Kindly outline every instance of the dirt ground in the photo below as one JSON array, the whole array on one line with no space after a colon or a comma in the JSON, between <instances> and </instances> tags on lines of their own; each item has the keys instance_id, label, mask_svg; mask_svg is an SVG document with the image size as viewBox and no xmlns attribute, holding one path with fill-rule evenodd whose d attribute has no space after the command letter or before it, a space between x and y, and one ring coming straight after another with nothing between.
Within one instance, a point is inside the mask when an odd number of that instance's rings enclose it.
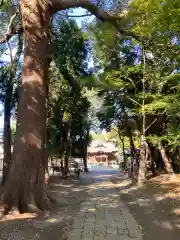
<instances>
[{"instance_id":1,"label":"dirt ground","mask_svg":"<svg viewBox=\"0 0 180 240\"><path fill-rule=\"evenodd\" d=\"M125 177L113 178L112 181L116 186L120 194L121 199L128 205L135 218L139 223L140 226L142 226L143 236L144 234L143 240L152 240L152 238L156 240L180 240L180 176L177 175L170 180L167 175L163 175L150 179L146 185L139 187L133 186L130 180Z\"/></svg>"},{"instance_id":2,"label":"dirt ground","mask_svg":"<svg viewBox=\"0 0 180 240\"><path fill-rule=\"evenodd\" d=\"M49 193L51 197L57 201L56 205L53 210L42 215L37 216L32 214L23 214L16 216L8 215L0 219L0 240L56 240L65 240L73 222L74 218L79 210L81 202L85 201L88 195L88 189L85 182L80 180L73 178L67 180L61 181L58 176L57 176L52 179L52 183L50 184Z\"/></svg>"},{"instance_id":3,"label":"dirt ground","mask_svg":"<svg viewBox=\"0 0 180 240\"><path fill-rule=\"evenodd\" d=\"M150 240L154 237L154 240L180 240L180 176L177 176L169 181L167 175L150 179L146 185L140 187L131 185L131 180L121 174L121 176L114 175L111 179L112 182L120 194L121 199L130 209L135 218L139 223L142 229L144 235L143 240ZM24 214L17 216L8 215L0 219L0 240L62 240L66 240L68 232L71 230L71 226L76 215L79 210L80 204L88 198L88 190L89 192L91 182L87 179L85 177L80 180L76 180L72 178L64 181L60 181L59 177L53 177L51 185L49 189L49 193L57 202L57 203L52 211L39 216Z\"/></svg>"}]
</instances>

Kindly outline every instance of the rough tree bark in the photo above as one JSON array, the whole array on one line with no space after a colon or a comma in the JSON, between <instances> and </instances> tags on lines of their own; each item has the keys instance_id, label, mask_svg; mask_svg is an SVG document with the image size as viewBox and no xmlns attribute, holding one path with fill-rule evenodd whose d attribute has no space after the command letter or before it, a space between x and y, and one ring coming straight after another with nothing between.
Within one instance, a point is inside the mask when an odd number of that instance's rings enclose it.
<instances>
[{"instance_id":1,"label":"rough tree bark","mask_svg":"<svg viewBox=\"0 0 180 240\"><path fill-rule=\"evenodd\" d=\"M48 118L50 117L49 106L49 84L48 71L45 71L46 75L44 76L45 92L45 96L46 100L45 105L45 110L44 127L45 125L44 134L44 138L42 147L44 147L44 160L45 176L45 183L47 184L49 183L49 179L50 175L49 176L48 162L49 158L48 149L48 139L47 126ZM49 66L51 62L51 56L47 61L47 66L49 69Z\"/></svg>"},{"instance_id":2,"label":"rough tree bark","mask_svg":"<svg viewBox=\"0 0 180 240\"><path fill-rule=\"evenodd\" d=\"M159 150L161 154L162 159L164 164L165 171L169 174L173 174L174 173L173 168L170 162L166 153L166 151L162 144L160 142L159 145Z\"/></svg>"},{"instance_id":3,"label":"rough tree bark","mask_svg":"<svg viewBox=\"0 0 180 240\"><path fill-rule=\"evenodd\" d=\"M101 9L93 4L90 0L53 0L49 1L35 0L20 0L20 9L24 35L25 48L20 96L19 104L18 119L19 119L15 139L14 147L12 157L12 164L9 172L8 179L3 190L3 197L4 203L8 210L12 207L16 207L22 210L26 209L29 203L35 202L40 209L46 208L49 202L46 193L44 177L45 172L44 165L44 148L43 143L45 124L44 120L46 116L45 111L45 90L44 81L45 73L48 67L48 42L49 38L48 33L52 15L58 11L78 7L82 7L88 10L102 21L107 21L112 23L117 28L119 32L124 34L127 33L123 30L119 21L119 17L109 15ZM6 41L8 36L6 36L5 41Z\"/></svg>"},{"instance_id":4,"label":"rough tree bark","mask_svg":"<svg viewBox=\"0 0 180 240\"><path fill-rule=\"evenodd\" d=\"M4 124L3 143L4 154L3 163L3 169L2 186L4 185L7 179L10 166L11 162L11 149L12 143L11 134L12 136L11 129L11 117L13 88L14 83L13 83L16 73L18 65L19 58L22 51L22 38L21 34L19 34L18 39L18 45L16 55L15 53L14 59L11 59L11 67L8 81L7 82L5 95L4 106ZM11 54L11 58L13 58L12 53Z\"/></svg>"},{"instance_id":5,"label":"rough tree bark","mask_svg":"<svg viewBox=\"0 0 180 240\"><path fill-rule=\"evenodd\" d=\"M138 176L137 180L139 185L146 183L147 178L146 173L147 175L147 158L146 156L147 152L146 148L147 150L147 145L144 139L144 137L145 136L141 135L140 151L140 156Z\"/></svg>"},{"instance_id":6,"label":"rough tree bark","mask_svg":"<svg viewBox=\"0 0 180 240\"><path fill-rule=\"evenodd\" d=\"M3 200L7 211L13 207L17 208L21 211L26 210L29 205L33 202L41 209L49 207L49 203L46 196L44 176L45 172L44 163L44 148L43 144L45 124L45 120L46 115L45 110L45 102L46 92L44 84L45 73L48 67L48 57L47 53L48 45L48 30L50 21L49 6L45 3L36 4L38 2L33 0L27 1L21 1L21 8L22 22L24 30L24 40L25 47L23 67L18 114L19 122L16 133L13 153L12 156L12 164L9 173L8 179L5 185L3 193Z\"/></svg>"}]
</instances>

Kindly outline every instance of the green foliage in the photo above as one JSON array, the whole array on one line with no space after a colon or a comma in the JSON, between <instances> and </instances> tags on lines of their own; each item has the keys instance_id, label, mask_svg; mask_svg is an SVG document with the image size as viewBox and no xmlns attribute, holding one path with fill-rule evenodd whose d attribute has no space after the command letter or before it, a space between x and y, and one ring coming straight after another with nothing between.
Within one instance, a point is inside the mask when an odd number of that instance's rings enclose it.
<instances>
[{"instance_id":1,"label":"green foliage","mask_svg":"<svg viewBox=\"0 0 180 240\"><path fill-rule=\"evenodd\" d=\"M169 145L175 149L179 142L179 137L177 133L179 130L179 104L177 100L179 97L179 73L171 74L174 72L179 72L179 58L177 52L179 52L179 46L178 42L179 36L179 2L175 1L170 8L171 1L147 0L149 1L134 0L126 13L124 11L124 22L129 30L142 37L150 38L151 41L144 41L142 46L146 46L145 57L145 67L142 61L142 49L136 45L135 41L127 41L117 34L115 30L107 24L103 28L99 22L97 25L91 25L89 29L89 34L92 39L95 63L97 68L97 78L101 84L94 85L99 91L101 96L104 100L103 104L97 115L101 124L101 128L110 131L114 125L119 128L119 137L129 136L124 123L128 124L134 136L138 140L138 132L142 132L142 118L144 113L146 119L145 123L146 135L156 146L159 141L166 141ZM143 91L143 80L145 87L145 91Z\"/></svg>"},{"instance_id":2,"label":"green foliage","mask_svg":"<svg viewBox=\"0 0 180 240\"><path fill-rule=\"evenodd\" d=\"M179 21L180 13L179 15L180 4L178 0L173 1L159 0L134 0L131 4L131 8L129 12L129 16L134 22L133 31L137 33L139 33L144 36L157 36L158 31L164 32L163 37L170 37L172 32L177 33L179 32ZM160 33L159 36L160 38Z\"/></svg>"},{"instance_id":3,"label":"green foliage","mask_svg":"<svg viewBox=\"0 0 180 240\"><path fill-rule=\"evenodd\" d=\"M89 143L90 139L88 132L90 127L87 116L90 105L89 101L83 94L83 90L80 84L80 77L86 75L86 65L85 63L87 55L86 45L83 34L75 22L71 20L69 21L61 20L53 32L54 36L56 49L55 56L55 60L51 65L49 77L49 87L50 91L48 104L49 106L48 129L49 149L49 154L62 155L66 149L68 138L68 133L69 131L72 145L72 150L71 154L77 156L83 156L85 150L85 146Z\"/></svg>"},{"instance_id":4,"label":"green foliage","mask_svg":"<svg viewBox=\"0 0 180 240\"><path fill-rule=\"evenodd\" d=\"M60 71L62 71L65 69L69 72L74 75L75 74L76 76L80 74L80 75L84 72L86 67L87 49L88 45L87 45L85 36L84 34L79 27L78 27L76 22L72 20L64 20L62 19L52 28L53 32L54 41L55 49L55 58L56 64L57 64Z\"/></svg>"}]
</instances>

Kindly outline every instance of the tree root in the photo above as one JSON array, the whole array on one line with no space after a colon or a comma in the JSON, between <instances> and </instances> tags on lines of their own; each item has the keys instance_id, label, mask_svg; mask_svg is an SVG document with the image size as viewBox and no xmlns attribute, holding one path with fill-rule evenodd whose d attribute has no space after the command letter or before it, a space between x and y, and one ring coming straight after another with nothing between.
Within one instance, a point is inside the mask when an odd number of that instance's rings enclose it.
<instances>
[{"instance_id":1,"label":"tree root","mask_svg":"<svg viewBox=\"0 0 180 240\"><path fill-rule=\"evenodd\" d=\"M45 211L48 211L52 209L54 202L54 200L44 194L44 196L39 198L31 197L31 201L29 202L24 201L24 199L20 198L18 202L17 200L15 205L15 201L12 200L12 198L8 199L9 198L3 199L2 204L2 215L14 214L17 215L17 214L32 213L39 214Z\"/></svg>"}]
</instances>

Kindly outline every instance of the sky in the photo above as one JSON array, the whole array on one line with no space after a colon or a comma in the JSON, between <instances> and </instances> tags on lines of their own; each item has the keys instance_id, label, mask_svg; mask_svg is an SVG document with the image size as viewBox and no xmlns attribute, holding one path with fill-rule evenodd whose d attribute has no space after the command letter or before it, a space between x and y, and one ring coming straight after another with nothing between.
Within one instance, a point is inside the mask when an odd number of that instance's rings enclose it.
<instances>
[{"instance_id":1,"label":"sky","mask_svg":"<svg viewBox=\"0 0 180 240\"><path fill-rule=\"evenodd\" d=\"M78 23L79 27L81 27L84 21L89 22L93 20L94 18L94 16L90 16L86 17L79 17L75 18L77 23ZM75 9L74 9L72 14L70 15L74 14L72 15L82 15L87 14L87 11L85 9L81 8L77 8Z\"/></svg>"}]
</instances>

